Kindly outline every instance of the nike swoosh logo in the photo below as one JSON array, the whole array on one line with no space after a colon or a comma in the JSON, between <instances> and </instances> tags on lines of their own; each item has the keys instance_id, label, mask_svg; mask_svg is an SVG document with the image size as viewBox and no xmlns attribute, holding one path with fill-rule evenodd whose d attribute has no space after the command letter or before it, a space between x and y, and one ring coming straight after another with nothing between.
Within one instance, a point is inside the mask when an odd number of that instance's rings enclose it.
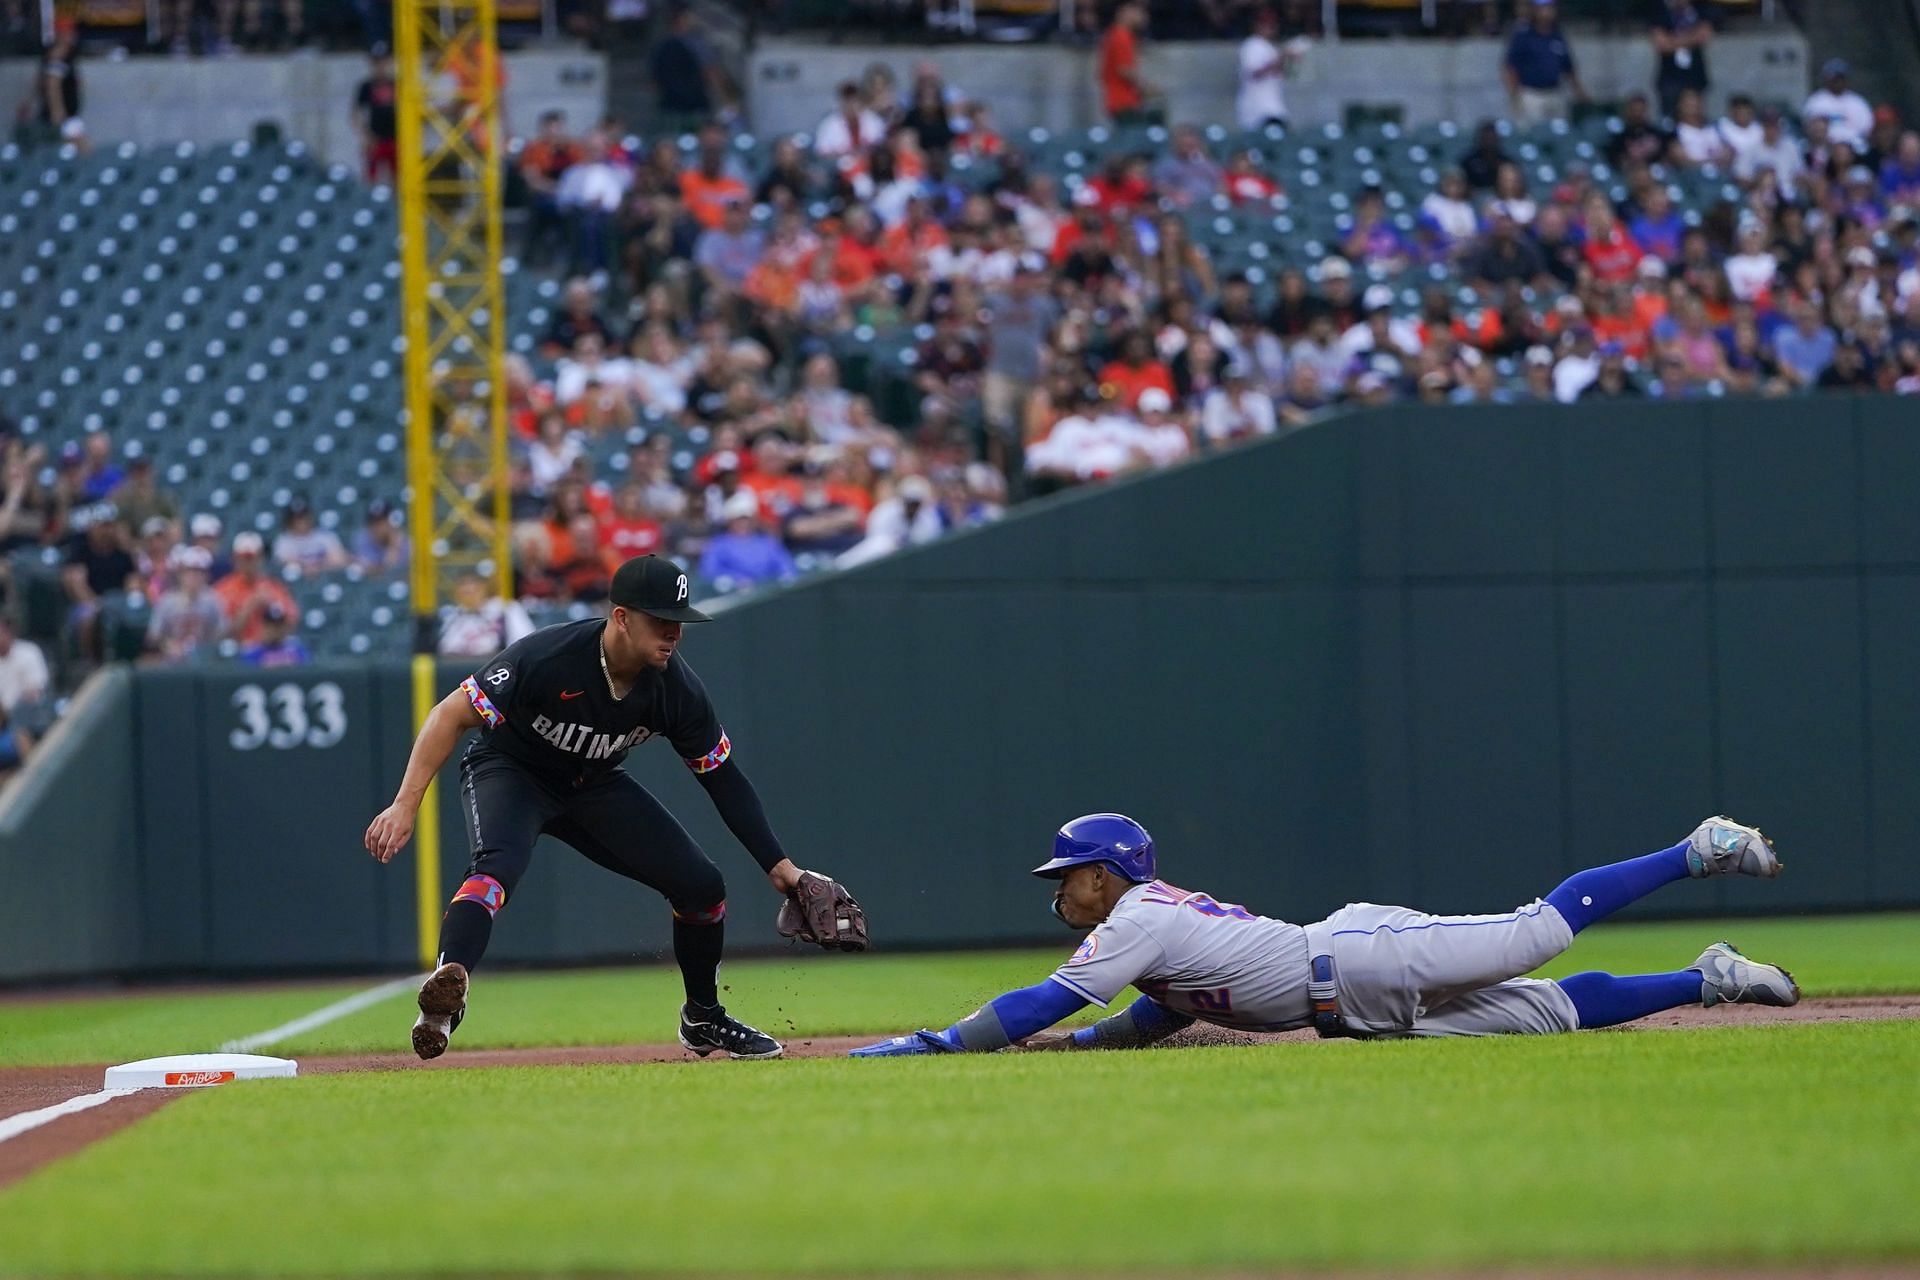
<instances>
[{"instance_id":1,"label":"nike swoosh logo","mask_svg":"<svg viewBox=\"0 0 1920 1280\"><path fill-rule=\"evenodd\" d=\"M578 697L583 696L586 690L570 692L562 691L559 696L563 700L571 700Z\"/></svg>"}]
</instances>

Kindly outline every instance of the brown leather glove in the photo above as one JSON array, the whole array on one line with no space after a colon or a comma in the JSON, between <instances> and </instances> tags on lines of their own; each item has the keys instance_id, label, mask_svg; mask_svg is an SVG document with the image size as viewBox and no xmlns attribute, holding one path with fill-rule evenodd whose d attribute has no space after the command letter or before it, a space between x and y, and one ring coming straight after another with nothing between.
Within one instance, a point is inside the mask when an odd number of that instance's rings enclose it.
<instances>
[{"instance_id":1,"label":"brown leather glove","mask_svg":"<svg viewBox=\"0 0 1920 1280\"><path fill-rule=\"evenodd\" d=\"M777 930L783 937L796 938L830 949L861 951L869 947L868 930L864 911L845 887L828 877L805 870L780 907L777 919Z\"/></svg>"}]
</instances>

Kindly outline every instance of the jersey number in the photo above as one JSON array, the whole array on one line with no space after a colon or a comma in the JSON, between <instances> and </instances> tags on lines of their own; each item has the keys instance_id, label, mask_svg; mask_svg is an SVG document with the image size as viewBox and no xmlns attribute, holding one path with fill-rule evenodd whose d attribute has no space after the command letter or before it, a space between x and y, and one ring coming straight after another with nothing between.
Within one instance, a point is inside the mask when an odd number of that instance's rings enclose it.
<instances>
[{"instance_id":1,"label":"jersey number","mask_svg":"<svg viewBox=\"0 0 1920 1280\"><path fill-rule=\"evenodd\" d=\"M237 687L230 698L240 724L229 733L229 744L235 751L253 751L267 746L283 750L304 746L323 750L340 742L348 728L343 692L337 684L328 680L305 689L291 682L266 689L254 683Z\"/></svg>"},{"instance_id":2,"label":"jersey number","mask_svg":"<svg viewBox=\"0 0 1920 1280\"><path fill-rule=\"evenodd\" d=\"M1218 918L1229 918L1252 921L1255 917L1243 907L1235 904L1221 903L1204 894L1194 894L1186 900L1185 905L1199 911L1203 914Z\"/></svg>"},{"instance_id":3,"label":"jersey number","mask_svg":"<svg viewBox=\"0 0 1920 1280\"><path fill-rule=\"evenodd\" d=\"M1231 1013L1231 990L1225 987L1211 990L1194 990L1181 993L1193 1010L1214 1013Z\"/></svg>"},{"instance_id":4,"label":"jersey number","mask_svg":"<svg viewBox=\"0 0 1920 1280\"><path fill-rule=\"evenodd\" d=\"M1210 917L1250 921L1257 918L1242 906L1219 902L1205 893L1193 893L1162 883L1150 887L1147 901L1168 905L1179 905L1188 907Z\"/></svg>"}]
</instances>

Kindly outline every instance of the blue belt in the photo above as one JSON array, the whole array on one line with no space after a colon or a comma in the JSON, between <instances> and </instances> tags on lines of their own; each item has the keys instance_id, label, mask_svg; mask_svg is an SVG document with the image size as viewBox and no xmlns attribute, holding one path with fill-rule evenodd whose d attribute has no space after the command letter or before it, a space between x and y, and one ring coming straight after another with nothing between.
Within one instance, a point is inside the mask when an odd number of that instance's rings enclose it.
<instances>
[{"instance_id":1,"label":"blue belt","mask_svg":"<svg viewBox=\"0 0 1920 1280\"><path fill-rule=\"evenodd\" d=\"M1340 1011L1332 955L1318 955L1311 957L1308 989L1314 1029L1321 1038L1342 1038L1351 1035Z\"/></svg>"}]
</instances>

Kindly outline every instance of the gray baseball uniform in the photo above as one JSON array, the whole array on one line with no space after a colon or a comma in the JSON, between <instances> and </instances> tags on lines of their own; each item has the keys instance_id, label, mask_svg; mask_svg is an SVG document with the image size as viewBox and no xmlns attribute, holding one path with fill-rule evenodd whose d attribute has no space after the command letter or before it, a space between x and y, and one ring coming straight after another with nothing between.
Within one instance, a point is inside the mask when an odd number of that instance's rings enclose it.
<instances>
[{"instance_id":1,"label":"gray baseball uniform","mask_svg":"<svg viewBox=\"0 0 1920 1280\"><path fill-rule=\"evenodd\" d=\"M1341 1013L1352 1032L1367 1036L1456 1036L1569 1031L1579 1026L1572 1003L1555 983L1518 977L1566 949L1573 933L1554 907L1540 900L1501 916L1433 916L1394 906L1354 903L1304 928L1156 881L1132 887L1051 980L1103 1008L1130 984L1169 1009L1220 1026L1249 1031L1282 1031L1312 1025L1308 986L1311 956L1333 956Z\"/></svg>"}]
</instances>

